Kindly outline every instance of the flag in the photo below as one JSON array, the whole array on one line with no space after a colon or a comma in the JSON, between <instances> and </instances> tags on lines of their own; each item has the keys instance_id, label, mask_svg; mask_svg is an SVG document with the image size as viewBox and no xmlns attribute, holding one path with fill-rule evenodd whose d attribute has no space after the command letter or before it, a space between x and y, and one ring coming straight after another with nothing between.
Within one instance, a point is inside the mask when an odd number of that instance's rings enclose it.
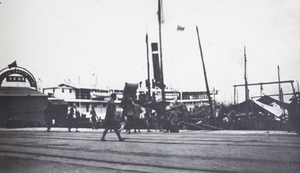
<instances>
[{"instance_id":1,"label":"flag","mask_svg":"<svg viewBox=\"0 0 300 173\"><path fill-rule=\"evenodd\" d=\"M177 31L184 31L185 27L178 25L177 27Z\"/></svg>"},{"instance_id":2,"label":"flag","mask_svg":"<svg viewBox=\"0 0 300 173\"><path fill-rule=\"evenodd\" d=\"M13 67L17 67L17 64L15 60L14 62L8 65L9 69Z\"/></svg>"}]
</instances>

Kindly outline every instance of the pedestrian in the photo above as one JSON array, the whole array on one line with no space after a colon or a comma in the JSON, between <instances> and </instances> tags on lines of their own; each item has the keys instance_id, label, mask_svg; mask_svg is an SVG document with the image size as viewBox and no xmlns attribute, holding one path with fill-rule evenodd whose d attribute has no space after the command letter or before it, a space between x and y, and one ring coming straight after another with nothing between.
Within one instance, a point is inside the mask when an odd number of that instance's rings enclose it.
<instances>
[{"instance_id":1,"label":"pedestrian","mask_svg":"<svg viewBox=\"0 0 300 173\"><path fill-rule=\"evenodd\" d=\"M124 141L125 139L120 136L120 132L118 130L118 125L119 125L117 120L116 119L116 106L115 102L116 98L116 94L112 92L110 101L108 103L107 110L106 108L105 125L105 129L102 136L101 141L106 141L105 138L106 135L109 129L114 129L114 131L118 137L119 141Z\"/></svg>"},{"instance_id":2,"label":"pedestrian","mask_svg":"<svg viewBox=\"0 0 300 173\"><path fill-rule=\"evenodd\" d=\"M71 132L71 129L74 123L76 130L76 132L80 132L78 130L78 123L77 119L78 120L80 116L79 110L78 112L76 106L74 103L71 107L69 112L67 116L68 127L68 131Z\"/></svg>"},{"instance_id":3,"label":"pedestrian","mask_svg":"<svg viewBox=\"0 0 300 173\"><path fill-rule=\"evenodd\" d=\"M90 112L91 115L92 127L93 130L96 129L96 123L98 118L95 110L95 106L93 105L92 104L92 108Z\"/></svg>"},{"instance_id":4,"label":"pedestrian","mask_svg":"<svg viewBox=\"0 0 300 173\"><path fill-rule=\"evenodd\" d=\"M134 104L134 109L133 124L134 132L136 133L138 129L138 132L142 132L140 130L139 124L140 126L139 118L140 120L140 114L144 112L143 111L140 105L136 103L132 103Z\"/></svg>"},{"instance_id":5,"label":"pedestrian","mask_svg":"<svg viewBox=\"0 0 300 173\"><path fill-rule=\"evenodd\" d=\"M79 126L79 122L81 117L80 113L76 108L75 115L76 116L73 122L75 124L76 132L79 132L78 128Z\"/></svg>"},{"instance_id":6,"label":"pedestrian","mask_svg":"<svg viewBox=\"0 0 300 173\"><path fill-rule=\"evenodd\" d=\"M235 120L234 122L235 118L235 111L231 109L229 113L227 114L228 122L226 125L226 129L229 130L234 130L234 126Z\"/></svg>"},{"instance_id":7,"label":"pedestrian","mask_svg":"<svg viewBox=\"0 0 300 173\"><path fill-rule=\"evenodd\" d=\"M51 128L52 122L52 113L50 109L51 104L49 101L44 110L44 116L47 128L48 133L49 132Z\"/></svg>"},{"instance_id":8,"label":"pedestrian","mask_svg":"<svg viewBox=\"0 0 300 173\"><path fill-rule=\"evenodd\" d=\"M146 107L145 119L146 119L147 132L152 132L150 129L150 125L152 121L152 114L151 113L152 109L150 107Z\"/></svg>"},{"instance_id":9,"label":"pedestrian","mask_svg":"<svg viewBox=\"0 0 300 173\"><path fill-rule=\"evenodd\" d=\"M124 117L126 117L126 124L127 122L126 127L127 133L129 134L131 133L131 129L134 128L134 105L133 101L131 97L129 97L125 107L124 106L123 113L122 111Z\"/></svg>"}]
</instances>

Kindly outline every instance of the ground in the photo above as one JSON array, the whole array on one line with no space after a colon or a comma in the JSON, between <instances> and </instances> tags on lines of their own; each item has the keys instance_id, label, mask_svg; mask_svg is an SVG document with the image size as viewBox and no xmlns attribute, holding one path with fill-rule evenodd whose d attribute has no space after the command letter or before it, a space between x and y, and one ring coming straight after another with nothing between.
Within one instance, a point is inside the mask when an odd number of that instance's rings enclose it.
<instances>
[{"instance_id":1,"label":"ground","mask_svg":"<svg viewBox=\"0 0 300 173\"><path fill-rule=\"evenodd\" d=\"M142 132L129 134L121 132L122 137L126 138L126 142L119 142L114 132L109 132L106 137L107 141L105 142L100 141L103 129L96 130L88 129L79 129L81 132L67 132L67 128L52 128L50 132L46 132L46 128L25 128L21 129L0 129L0 172L43 172L47 173L58 172L123 172L215 172L234 172L238 173L247 172L298 172L300 169L300 136L293 132L277 131L206 131L202 130L196 131L182 130L178 133L164 133L157 131L147 132L143 129Z\"/></svg>"}]
</instances>

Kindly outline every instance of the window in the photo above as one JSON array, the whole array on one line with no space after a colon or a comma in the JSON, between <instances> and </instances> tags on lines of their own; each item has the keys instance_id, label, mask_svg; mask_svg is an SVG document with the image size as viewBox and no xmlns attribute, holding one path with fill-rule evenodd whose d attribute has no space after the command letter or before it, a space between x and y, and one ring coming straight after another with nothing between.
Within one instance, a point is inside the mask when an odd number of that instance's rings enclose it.
<instances>
[{"instance_id":1,"label":"window","mask_svg":"<svg viewBox=\"0 0 300 173\"><path fill-rule=\"evenodd\" d=\"M64 89L62 89L62 93L64 93Z\"/></svg>"},{"instance_id":2,"label":"window","mask_svg":"<svg viewBox=\"0 0 300 173\"><path fill-rule=\"evenodd\" d=\"M69 89L69 93L72 93L72 89Z\"/></svg>"}]
</instances>

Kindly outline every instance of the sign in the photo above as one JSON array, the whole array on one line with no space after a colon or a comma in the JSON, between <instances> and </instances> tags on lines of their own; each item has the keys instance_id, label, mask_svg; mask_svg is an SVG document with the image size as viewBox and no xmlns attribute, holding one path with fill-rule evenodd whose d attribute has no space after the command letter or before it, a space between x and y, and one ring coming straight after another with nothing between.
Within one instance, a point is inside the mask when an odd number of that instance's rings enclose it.
<instances>
[{"instance_id":1,"label":"sign","mask_svg":"<svg viewBox=\"0 0 300 173\"><path fill-rule=\"evenodd\" d=\"M26 82L26 79L22 76L7 76L6 79L7 82Z\"/></svg>"},{"instance_id":2,"label":"sign","mask_svg":"<svg viewBox=\"0 0 300 173\"><path fill-rule=\"evenodd\" d=\"M16 67L13 69L6 68L0 71L3 72L0 75L0 87L1 85L3 80L6 79L7 82L29 82L30 86L33 87L37 88L36 82L33 76L29 71L24 68L20 67Z\"/></svg>"}]
</instances>

